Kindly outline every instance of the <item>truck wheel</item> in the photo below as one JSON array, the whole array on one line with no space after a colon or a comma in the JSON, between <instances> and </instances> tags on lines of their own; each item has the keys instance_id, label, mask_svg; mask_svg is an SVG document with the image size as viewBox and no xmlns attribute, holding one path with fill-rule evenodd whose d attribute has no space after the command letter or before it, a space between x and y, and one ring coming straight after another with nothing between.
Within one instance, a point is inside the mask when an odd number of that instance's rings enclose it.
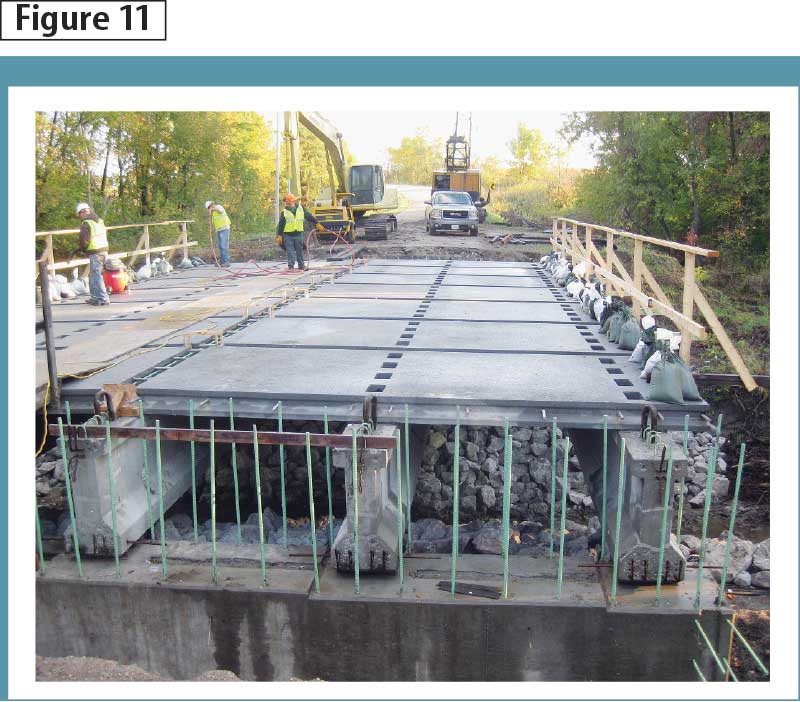
<instances>
[{"instance_id":1,"label":"truck wheel","mask_svg":"<svg viewBox=\"0 0 800 702\"><path fill-rule=\"evenodd\" d=\"M477 226L472 228L471 227L470 234L473 236L478 236L479 232L479 230Z\"/></svg>"}]
</instances>

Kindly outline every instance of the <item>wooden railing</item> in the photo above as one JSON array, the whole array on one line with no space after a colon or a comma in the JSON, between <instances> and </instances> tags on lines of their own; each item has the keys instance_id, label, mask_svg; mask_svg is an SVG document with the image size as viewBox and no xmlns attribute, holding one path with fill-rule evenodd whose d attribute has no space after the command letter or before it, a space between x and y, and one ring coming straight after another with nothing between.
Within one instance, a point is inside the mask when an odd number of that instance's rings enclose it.
<instances>
[{"instance_id":1,"label":"wooden railing","mask_svg":"<svg viewBox=\"0 0 800 702\"><path fill-rule=\"evenodd\" d=\"M695 305L716 337L748 391L752 391L758 386L735 346L697 284L695 274L696 257L718 258L720 252L641 235L604 226L563 218L553 218L553 232L551 240L554 249L562 251L576 265L585 260L587 279L594 275L604 279L616 295L631 297L636 317L651 313L661 315L671 320L682 333L680 356L685 362L689 362L693 339L707 338L707 329L693 318ZM682 297L680 310L673 304L643 260L644 244L685 252ZM633 270L629 273L615 252L614 243L617 237L633 241ZM601 253L593 241L594 233L603 233L605 237L605 257Z\"/></svg>"},{"instance_id":2,"label":"wooden railing","mask_svg":"<svg viewBox=\"0 0 800 702\"><path fill-rule=\"evenodd\" d=\"M170 252L168 259L172 258L179 249L184 258L188 258L188 248L197 245L197 241L188 241L187 225L195 220L171 220L169 221L140 224L115 225L106 227L108 232L121 229L142 228L142 233L135 248L131 251L117 252L110 252L109 256L115 258L129 258L128 263L132 268L139 256L144 256L146 263L150 263L152 253ZM50 272L89 264L88 258L83 258L57 262L54 260L53 245L53 238L58 236L79 234L80 229L66 229L40 232L35 233L36 238L45 238L45 246L42 256L47 262L47 267ZM151 247L150 242L150 228L177 224L180 228L180 232L174 244L165 246Z\"/></svg>"}]
</instances>

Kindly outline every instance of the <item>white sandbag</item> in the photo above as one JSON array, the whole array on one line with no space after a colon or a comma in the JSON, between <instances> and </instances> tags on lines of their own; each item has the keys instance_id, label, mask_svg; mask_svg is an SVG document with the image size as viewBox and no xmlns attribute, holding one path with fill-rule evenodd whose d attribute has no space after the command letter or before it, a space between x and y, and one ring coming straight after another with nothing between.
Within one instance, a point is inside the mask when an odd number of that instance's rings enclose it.
<instances>
[{"instance_id":1,"label":"white sandbag","mask_svg":"<svg viewBox=\"0 0 800 702\"><path fill-rule=\"evenodd\" d=\"M66 284L68 283L68 279L64 276L60 274L56 274L54 277L56 282L62 285Z\"/></svg>"},{"instance_id":2,"label":"white sandbag","mask_svg":"<svg viewBox=\"0 0 800 702\"><path fill-rule=\"evenodd\" d=\"M643 359L646 346L644 342L640 340L635 347L630 356L629 360L637 364L641 364Z\"/></svg>"},{"instance_id":3,"label":"white sandbag","mask_svg":"<svg viewBox=\"0 0 800 702\"><path fill-rule=\"evenodd\" d=\"M651 328L656 325L656 321L654 317L649 315L641 317L641 323L642 329L646 330Z\"/></svg>"},{"instance_id":4,"label":"white sandbag","mask_svg":"<svg viewBox=\"0 0 800 702\"><path fill-rule=\"evenodd\" d=\"M573 268L573 272L576 276L581 277L585 275L586 271L586 262L582 261L578 265Z\"/></svg>"},{"instance_id":5,"label":"white sandbag","mask_svg":"<svg viewBox=\"0 0 800 702\"><path fill-rule=\"evenodd\" d=\"M646 364L640 375L640 379L648 380L652 372L652 370L655 366L661 359L661 351L657 350L651 355Z\"/></svg>"},{"instance_id":6,"label":"white sandbag","mask_svg":"<svg viewBox=\"0 0 800 702\"><path fill-rule=\"evenodd\" d=\"M150 279L152 276L152 270L150 265L144 264L135 272L136 280L139 281L144 281Z\"/></svg>"},{"instance_id":7,"label":"white sandbag","mask_svg":"<svg viewBox=\"0 0 800 702\"><path fill-rule=\"evenodd\" d=\"M673 331L660 328L656 330L656 341L669 341L671 351L676 352L679 350L681 341L681 336L680 332Z\"/></svg>"},{"instance_id":8,"label":"white sandbag","mask_svg":"<svg viewBox=\"0 0 800 702\"><path fill-rule=\"evenodd\" d=\"M172 265L164 258L159 261L158 265L159 273L163 275L169 274L173 269Z\"/></svg>"},{"instance_id":9,"label":"white sandbag","mask_svg":"<svg viewBox=\"0 0 800 702\"><path fill-rule=\"evenodd\" d=\"M579 297L579 293L583 288L583 284L579 281L575 280L566 285L566 289L572 297L577 299Z\"/></svg>"},{"instance_id":10,"label":"white sandbag","mask_svg":"<svg viewBox=\"0 0 800 702\"><path fill-rule=\"evenodd\" d=\"M599 321L601 318L602 313L604 309L608 304L605 299L601 298L595 300L593 304L593 311L595 319Z\"/></svg>"},{"instance_id":11,"label":"white sandbag","mask_svg":"<svg viewBox=\"0 0 800 702\"><path fill-rule=\"evenodd\" d=\"M75 278L70 284L72 289L76 296L85 295L89 293L88 279L79 278Z\"/></svg>"},{"instance_id":12,"label":"white sandbag","mask_svg":"<svg viewBox=\"0 0 800 702\"><path fill-rule=\"evenodd\" d=\"M61 295L60 284L56 281L54 276L50 275L49 278L49 294L51 302L61 302Z\"/></svg>"}]
</instances>

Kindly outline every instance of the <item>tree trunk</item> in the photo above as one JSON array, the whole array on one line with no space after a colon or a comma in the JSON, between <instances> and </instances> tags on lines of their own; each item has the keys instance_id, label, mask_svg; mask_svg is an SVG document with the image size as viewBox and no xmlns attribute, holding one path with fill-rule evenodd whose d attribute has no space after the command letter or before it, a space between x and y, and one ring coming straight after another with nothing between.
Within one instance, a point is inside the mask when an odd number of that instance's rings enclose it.
<instances>
[{"instance_id":1,"label":"tree trunk","mask_svg":"<svg viewBox=\"0 0 800 702\"><path fill-rule=\"evenodd\" d=\"M692 229L699 237L701 220L700 215L697 176L698 157L697 134L695 120L695 113L688 113L687 118L689 130L690 141L688 162L689 166L690 185L692 202Z\"/></svg>"},{"instance_id":2,"label":"tree trunk","mask_svg":"<svg viewBox=\"0 0 800 702\"><path fill-rule=\"evenodd\" d=\"M735 165L737 158L736 130L735 127L735 112L728 112L729 126L730 154L730 163Z\"/></svg>"}]
</instances>

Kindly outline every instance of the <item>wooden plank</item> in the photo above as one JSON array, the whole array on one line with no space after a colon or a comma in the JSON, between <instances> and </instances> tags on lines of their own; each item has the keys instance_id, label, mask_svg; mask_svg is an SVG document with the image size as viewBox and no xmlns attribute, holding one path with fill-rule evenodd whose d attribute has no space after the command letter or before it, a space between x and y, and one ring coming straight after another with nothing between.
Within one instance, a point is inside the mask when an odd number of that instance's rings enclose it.
<instances>
[{"instance_id":1,"label":"wooden plank","mask_svg":"<svg viewBox=\"0 0 800 702\"><path fill-rule=\"evenodd\" d=\"M693 319L694 299L694 295L696 287L695 272L695 255L691 253L685 253L684 271L682 311L684 315L690 319ZM691 355L691 339L688 337L682 341L680 352L681 359L687 364L689 364Z\"/></svg>"},{"instance_id":2,"label":"wooden plank","mask_svg":"<svg viewBox=\"0 0 800 702\"><path fill-rule=\"evenodd\" d=\"M688 245L638 234L596 224L592 224L570 219L562 218L562 221L581 226L591 226L600 231L604 231L608 234L617 235L663 247L681 251L711 258L716 258L720 256L718 251Z\"/></svg>"},{"instance_id":3,"label":"wooden plank","mask_svg":"<svg viewBox=\"0 0 800 702\"><path fill-rule=\"evenodd\" d=\"M693 377L699 386L744 386L742 379L738 374L706 373L693 373ZM754 375L753 379L758 383L759 387L766 388L770 388L770 376L764 375Z\"/></svg>"},{"instance_id":4,"label":"wooden plank","mask_svg":"<svg viewBox=\"0 0 800 702\"><path fill-rule=\"evenodd\" d=\"M634 245L633 272L633 287L640 292L642 291L642 268L643 262L642 258L643 252L643 241L635 240ZM639 318L644 311L636 304L634 304L634 315Z\"/></svg>"},{"instance_id":5,"label":"wooden plank","mask_svg":"<svg viewBox=\"0 0 800 702\"><path fill-rule=\"evenodd\" d=\"M667 296L645 263L643 261L642 266L642 273L645 281L659 300L665 304L674 308L674 306Z\"/></svg>"},{"instance_id":6,"label":"wooden plank","mask_svg":"<svg viewBox=\"0 0 800 702\"><path fill-rule=\"evenodd\" d=\"M54 230L38 232L34 233L36 237L46 237L54 235L61 235L76 234L80 232L80 229L63 229L61 230ZM148 226L159 226L177 224L181 224L194 223L194 220L169 220L167 221L148 223ZM106 231L130 228L134 228L145 227L143 222L138 224L128 224L107 226Z\"/></svg>"},{"instance_id":7,"label":"wooden plank","mask_svg":"<svg viewBox=\"0 0 800 702\"><path fill-rule=\"evenodd\" d=\"M142 252L143 247L144 249L145 235L144 231L143 231L135 247L135 249L129 263L130 266L133 267L138 257Z\"/></svg>"},{"instance_id":8,"label":"wooden plank","mask_svg":"<svg viewBox=\"0 0 800 702\"><path fill-rule=\"evenodd\" d=\"M703 294L695 286L694 295L694 302L703 315L725 351L747 390L752 391L758 386L735 346L728 336L721 323Z\"/></svg>"},{"instance_id":9,"label":"wooden plank","mask_svg":"<svg viewBox=\"0 0 800 702\"><path fill-rule=\"evenodd\" d=\"M88 265L89 259L84 258L80 259L75 259L68 261L55 263L54 265L47 267L51 270L60 270L72 268L79 266ZM126 258L134 254L140 255L145 252L143 251L123 252L109 254L109 258ZM175 245L166 245L168 246L154 247L148 250L151 253L158 253L174 249ZM198 241L192 241L187 243L189 247L198 245ZM181 243L179 247L183 245Z\"/></svg>"},{"instance_id":10,"label":"wooden plank","mask_svg":"<svg viewBox=\"0 0 800 702\"><path fill-rule=\"evenodd\" d=\"M585 252L587 264L586 276L588 280L592 276L593 263L591 257L591 249L593 245L592 236L593 228L590 226L585 226Z\"/></svg>"}]
</instances>

